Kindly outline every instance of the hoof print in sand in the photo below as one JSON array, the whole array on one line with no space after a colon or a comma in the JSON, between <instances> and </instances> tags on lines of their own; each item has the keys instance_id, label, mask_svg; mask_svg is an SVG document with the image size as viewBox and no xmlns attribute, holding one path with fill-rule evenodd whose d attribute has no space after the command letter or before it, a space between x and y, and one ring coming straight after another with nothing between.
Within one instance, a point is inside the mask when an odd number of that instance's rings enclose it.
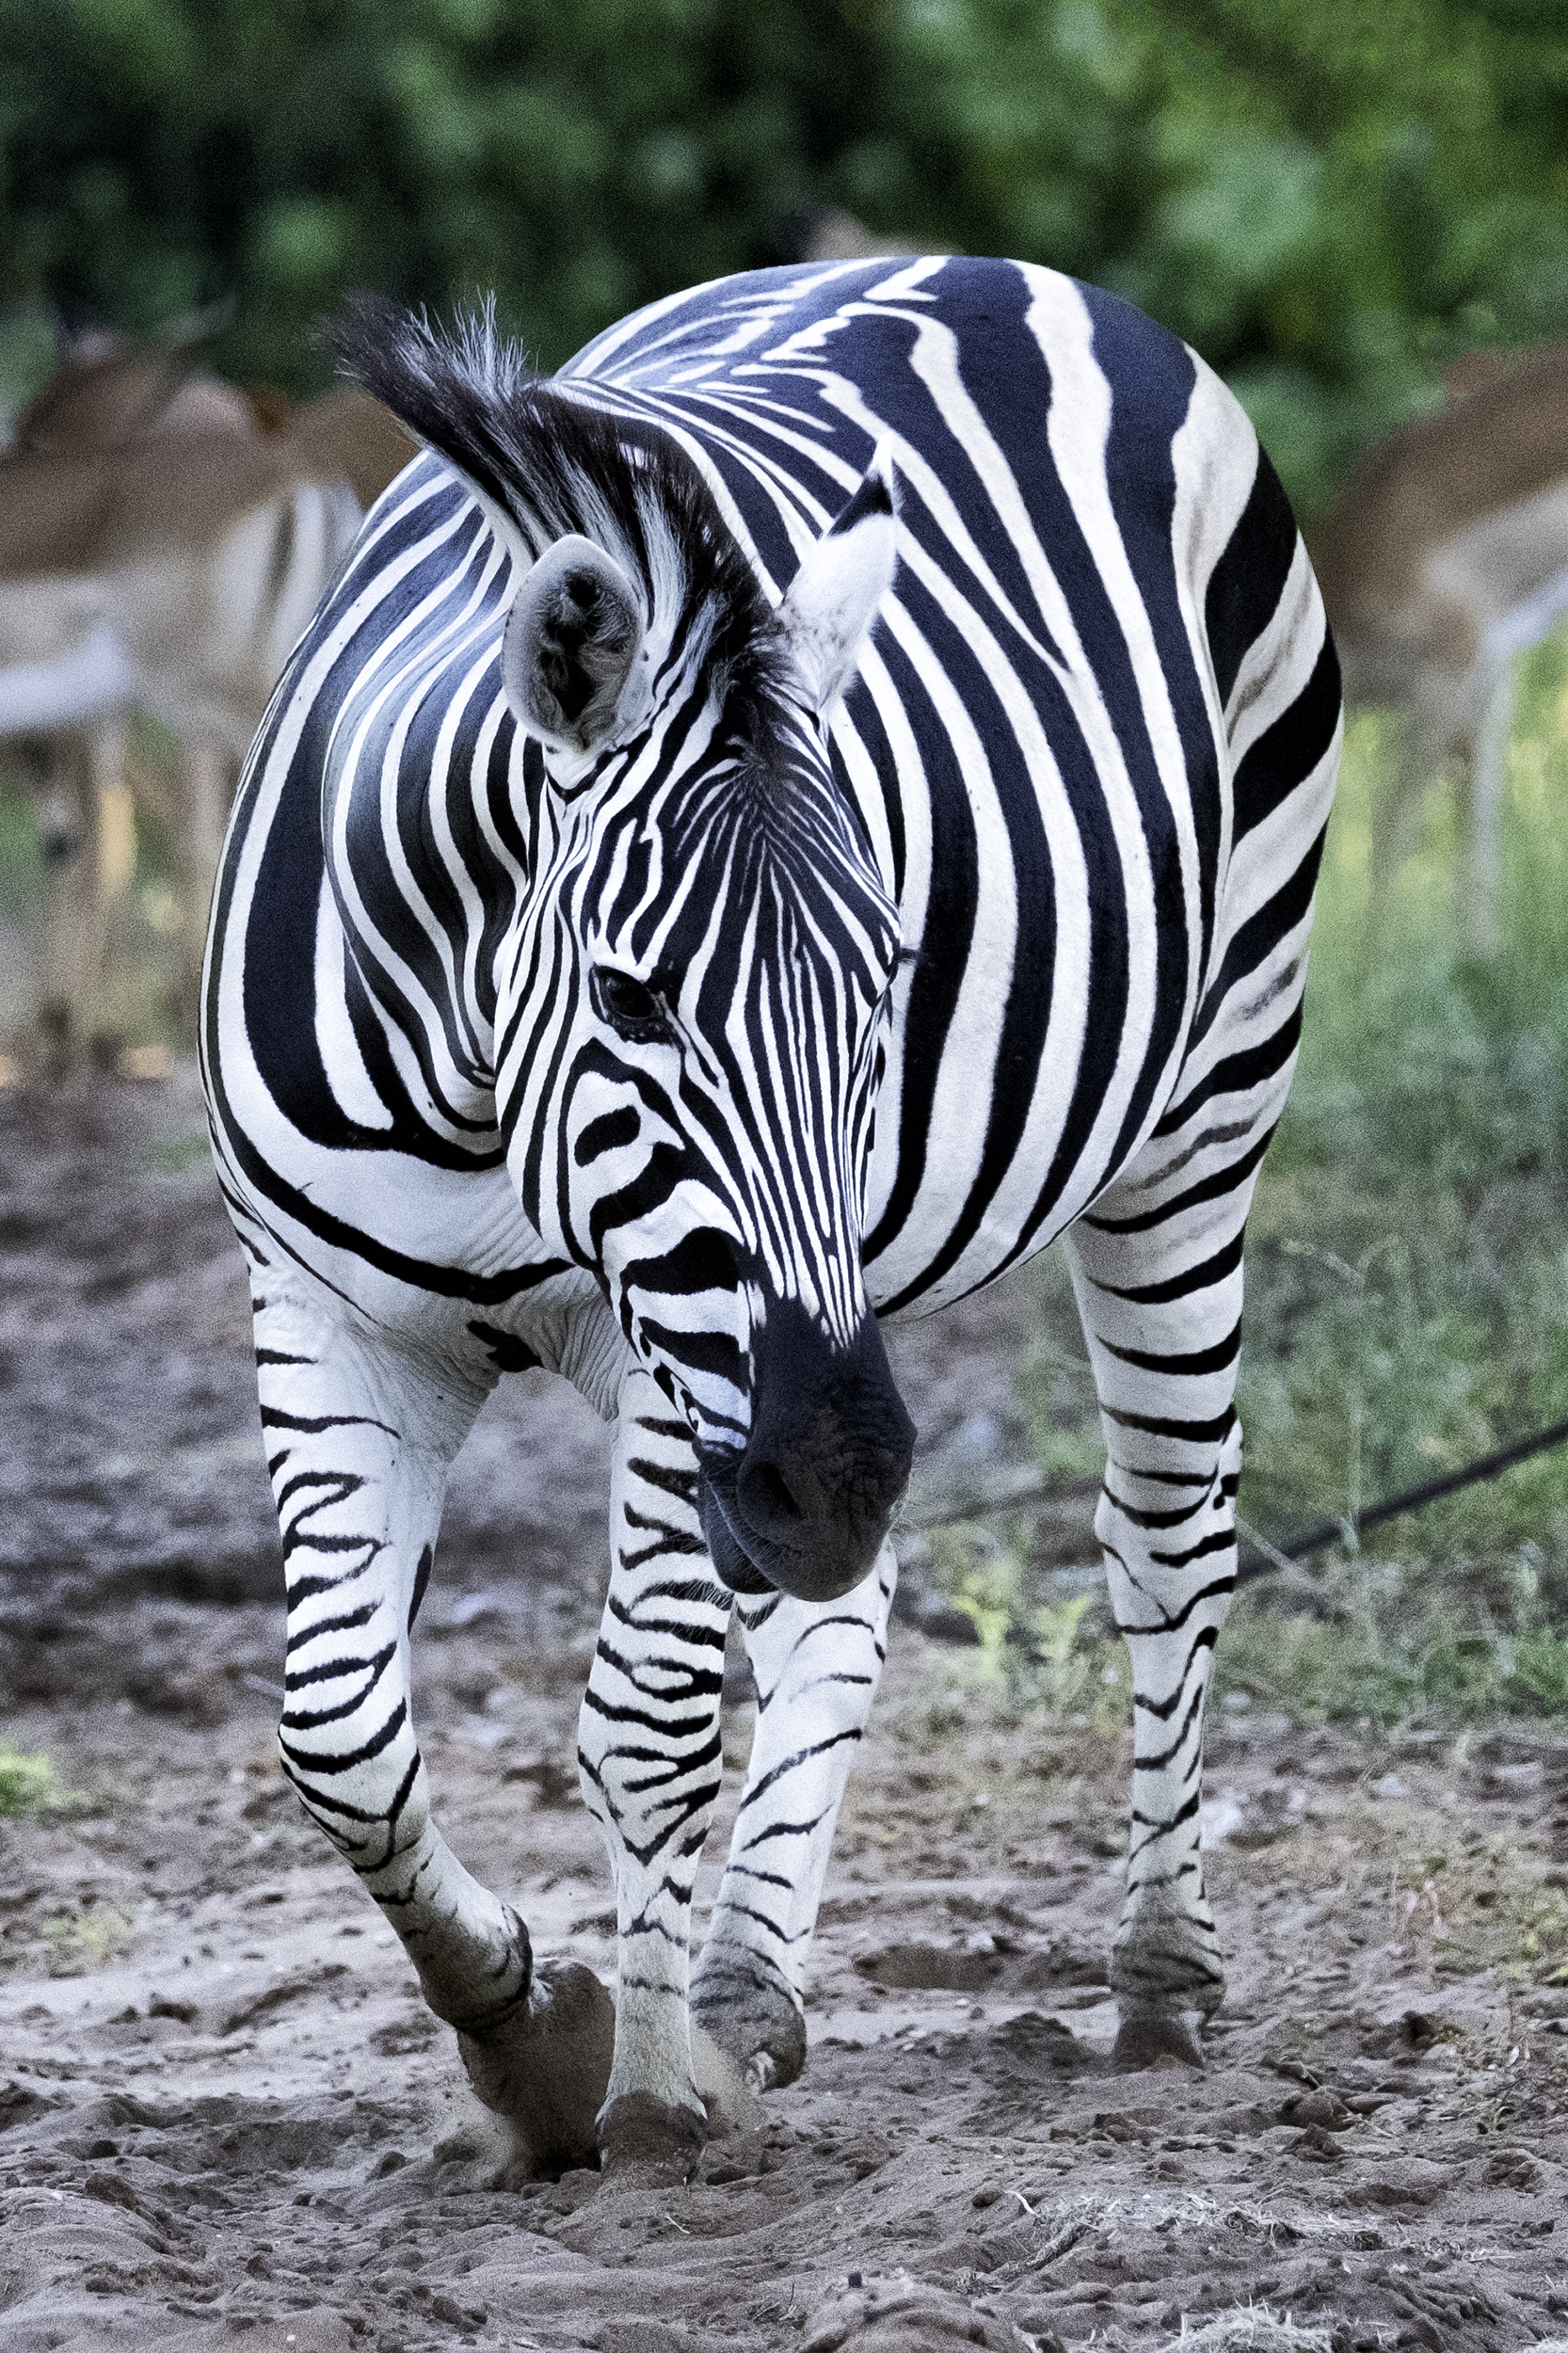
<instances>
[{"instance_id":1,"label":"hoof print in sand","mask_svg":"<svg viewBox=\"0 0 1568 2353\"><path fill-rule=\"evenodd\" d=\"M893 1990L920 1991L981 1992L992 1984L1005 1965L997 1952L944 1947L922 1942L896 1943L856 1959L856 1970L875 1983Z\"/></svg>"},{"instance_id":2,"label":"hoof print in sand","mask_svg":"<svg viewBox=\"0 0 1568 2353\"><path fill-rule=\"evenodd\" d=\"M572 1962L536 1966L526 2008L488 2035L458 2034L459 2053L478 2100L508 2121L515 2138L514 2171L519 2178L547 2178L597 2162L596 2120L607 2089L614 2049L615 2009L610 1994L589 1969Z\"/></svg>"},{"instance_id":3,"label":"hoof print in sand","mask_svg":"<svg viewBox=\"0 0 1568 2353\"><path fill-rule=\"evenodd\" d=\"M955 2295L898 2272L878 2277L852 2273L846 2284L831 2295L807 2323L799 2353L958 2353L959 2347L980 2347L984 2353L1029 2353L1030 2342L1007 2320Z\"/></svg>"},{"instance_id":4,"label":"hoof print in sand","mask_svg":"<svg viewBox=\"0 0 1568 2353\"><path fill-rule=\"evenodd\" d=\"M1196 2035L1182 2020L1172 2018L1134 2018L1122 2022L1112 2053L1112 2065L1120 2072L1134 2072L1160 2066L1176 2064L1198 2070L1205 2068L1205 2057Z\"/></svg>"},{"instance_id":5,"label":"hoof print in sand","mask_svg":"<svg viewBox=\"0 0 1568 2353\"><path fill-rule=\"evenodd\" d=\"M703 2121L688 2109L672 2106L649 2092L639 2091L618 2097L605 2112L599 2133L601 2169L620 2185L684 2184L695 2169L707 2136Z\"/></svg>"}]
</instances>

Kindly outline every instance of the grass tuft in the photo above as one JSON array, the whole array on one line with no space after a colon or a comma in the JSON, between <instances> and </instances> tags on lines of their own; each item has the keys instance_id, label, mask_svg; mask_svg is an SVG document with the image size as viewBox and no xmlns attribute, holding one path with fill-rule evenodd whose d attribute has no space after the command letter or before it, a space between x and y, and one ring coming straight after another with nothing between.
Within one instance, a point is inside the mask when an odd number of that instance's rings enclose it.
<instances>
[{"instance_id":1,"label":"grass tuft","mask_svg":"<svg viewBox=\"0 0 1568 2353\"><path fill-rule=\"evenodd\" d=\"M8 1742L0 1738L0 1817L22 1817L61 1810L73 1802L73 1794L62 1785L53 1762L45 1754L30 1755L17 1750Z\"/></svg>"},{"instance_id":2,"label":"grass tuft","mask_svg":"<svg viewBox=\"0 0 1568 2353\"><path fill-rule=\"evenodd\" d=\"M1331 2353L1332 2339L1328 2329L1297 2323L1288 2314L1278 2314L1266 2305L1249 2305L1207 2320L1192 2330L1184 2327L1178 2339L1170 2340L1173 2353L1178 2345L1182 2353Z\"/></svg>"},{"instance_id":3,"label":"grass tuft","mask_svg":"<svg viewBox=\"0 0 1568 2353\"><path fill-rule=\"evenodd\" d=\"M973 1522L930 1531L922 1571L976 1629L976 1649L954 1654L952 1674L1003 1716L1045 1715L1105 1738L1118 1734L1130 1717L1130 1696L1125 1652L1106 1623L1102 1603L1092 1592L1063 1593L1036 1573L1029 1554L1026 1519L1005 1524L1012 1542Z\"/></svg>"}]
</instances>

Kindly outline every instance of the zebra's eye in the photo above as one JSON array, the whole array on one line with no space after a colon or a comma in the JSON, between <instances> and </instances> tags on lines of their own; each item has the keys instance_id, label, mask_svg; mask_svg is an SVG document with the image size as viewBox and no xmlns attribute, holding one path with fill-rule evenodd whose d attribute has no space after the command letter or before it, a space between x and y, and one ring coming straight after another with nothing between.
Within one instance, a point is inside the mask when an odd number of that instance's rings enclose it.
<instances>
[{"instance_id":1,"label":"zebra's eye","mask_svg":"<svg viewBox=\"0 0 1568 2353\"><path fill-rule=\"evenodd\" d=\"M670 1024L663 1000L655 992L631 975L610 968L595 966L590 984L596 1012L618 1034L629 1041L645 1042L670 1036Z\"/></svg>"}]
</instances>

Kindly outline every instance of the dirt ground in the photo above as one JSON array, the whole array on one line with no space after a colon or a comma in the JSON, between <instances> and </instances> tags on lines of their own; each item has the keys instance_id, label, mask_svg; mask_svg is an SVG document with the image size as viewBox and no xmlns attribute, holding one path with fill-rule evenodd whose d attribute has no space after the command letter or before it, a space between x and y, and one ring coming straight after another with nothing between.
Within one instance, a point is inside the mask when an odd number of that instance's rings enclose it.
<instances>
[{"instance_id":1,"label":"dirt ground","mask_svg":"<svg viewBox=\"0 0 1568 2353\"><path fill-rule=\"evenodd\" d=\"M495 2143L392 1939L283 1786L272 1744L282 1621L237 1259L206 1166L193 1074L162 1087L0 1097L0 1733L24 1751L49 1751L76 1797L55 1817L0 1823L0 2353L148 2346L306 2353L477 2345L646 2353L896 2353L958 2346L1489 2348L1568 2342L1568 1986L1540 1982L1568 1914L1568 1748L1512 1729L1395 1742L1231 1710L1214 1724L1208 1789L1211 1889L1232 1962L1206 2070L1112 2074L1106 1955L1119 1898L1126 1741L1081 1721L1012 1721L930 1609L898 1624L880 1710L847 1801L816 1952L808 2071L678 2191L618 2190L585 2172L518 2192L494 2189ZM608 1869L575 1790L573 1724L599 1602L607 1441L571 1393L527 1375L498 1392L460 1464L419 1651L421 1716L443 1822L456 1848L522 1905L540 1948L613 1965ZM1028 1278L897 1339L899 1371L923 1436L917 1507L969 1478L1003 1482L1022 1460L1010 1369L1030 1327ZM1062 1559L1090 1557L1085 1504L1069 1500L1057 1533ZM744 1761L750 1710L739 1673L727 1715L727 1755Z\"/></svg>"}]
</instances>

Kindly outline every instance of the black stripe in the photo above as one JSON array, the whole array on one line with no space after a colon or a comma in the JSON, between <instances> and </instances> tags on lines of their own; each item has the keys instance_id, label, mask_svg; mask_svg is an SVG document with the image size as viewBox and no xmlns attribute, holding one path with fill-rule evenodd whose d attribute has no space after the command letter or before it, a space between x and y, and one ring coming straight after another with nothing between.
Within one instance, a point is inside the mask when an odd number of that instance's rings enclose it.
<instances>
[{"instance_id":1,"label":"black stripe","mask_svg":"<svg viewBox=\"0 0 1568 2353\"><path fill-rule=\"evenodd\" d=\"M1259 449L1256 470L1246 505L1208 584L1204 620L1221 704L1227 704L1244 655L1276 609L1296 553L1296 523L1277 476L1266 455Z\"/></svg>"}]
</instances>

